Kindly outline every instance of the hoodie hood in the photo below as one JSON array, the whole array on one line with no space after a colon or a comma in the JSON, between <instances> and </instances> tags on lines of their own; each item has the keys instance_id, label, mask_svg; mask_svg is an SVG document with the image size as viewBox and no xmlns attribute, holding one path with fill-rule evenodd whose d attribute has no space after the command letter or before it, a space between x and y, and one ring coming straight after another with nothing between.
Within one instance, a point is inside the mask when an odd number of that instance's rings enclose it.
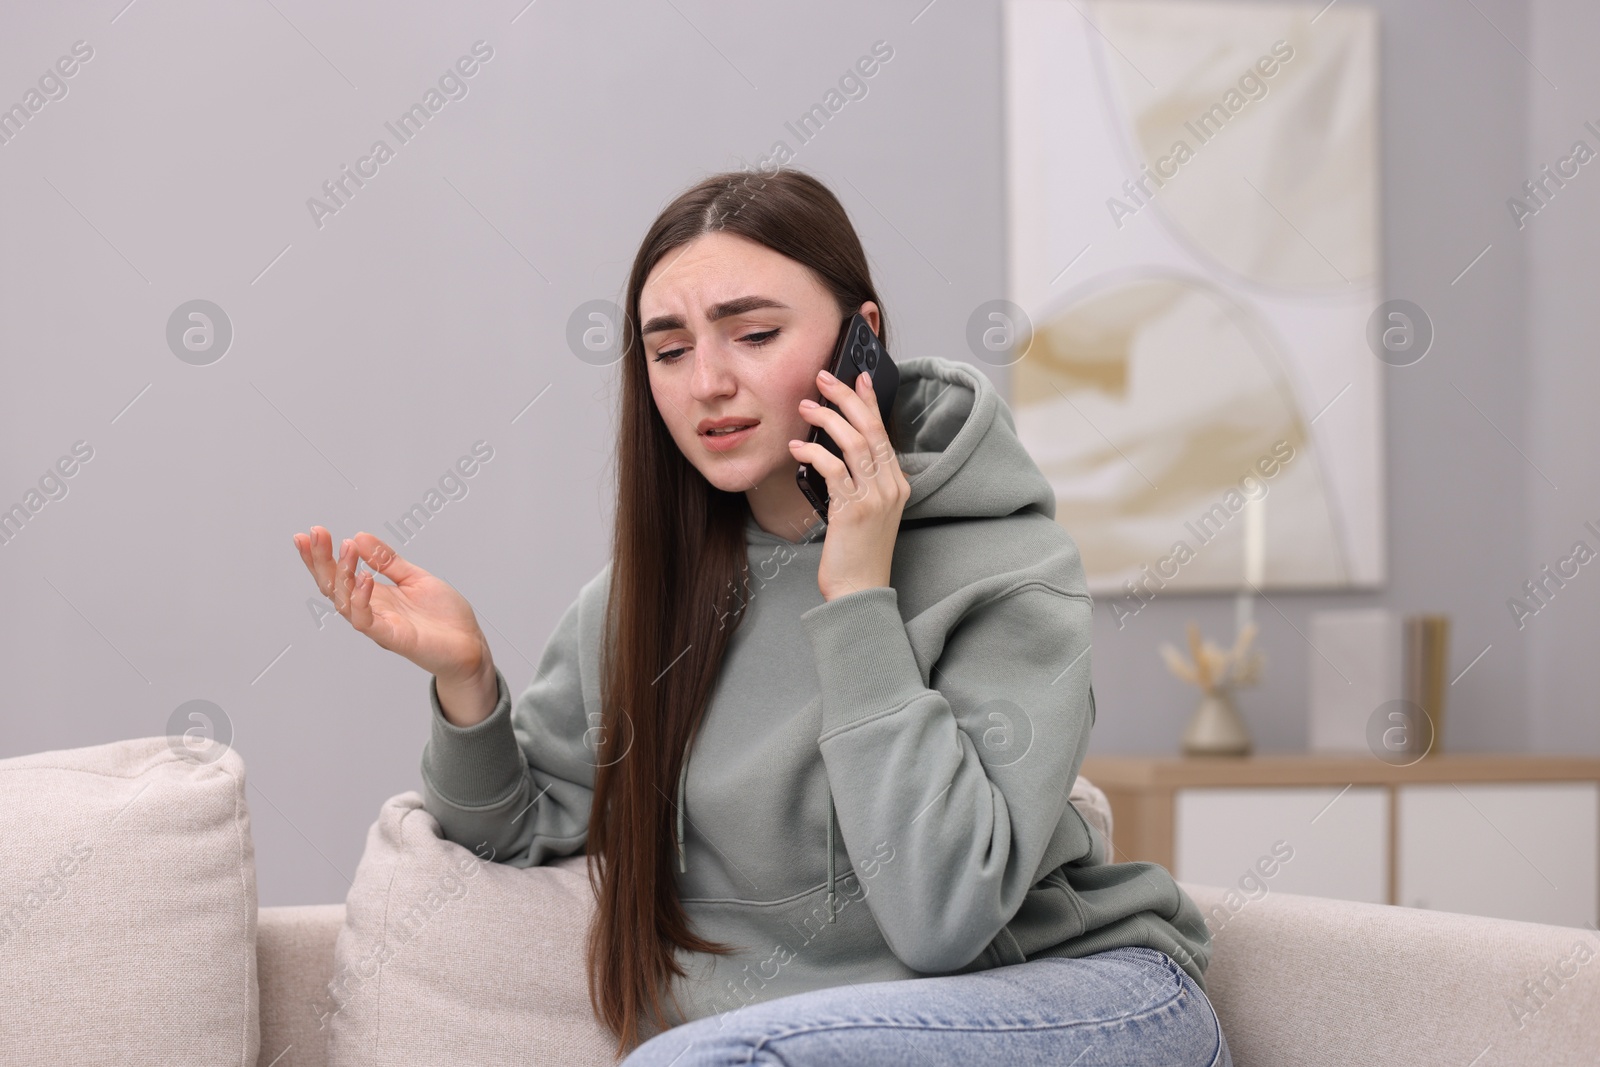
<instances>
[{"instance_id":1,"label":"hoodie hood","mask_svg":"<svg viewBox=\"0 0 1600 1067\"><path fill-rule=\"evenodd\" d=\"M1019 440L1013 415L988 378L972 365L938 357L924 357L899 363L901 378L893 408L904 448L896 454L912 490L902 517L903 522L1007 516L1021 510L1033 510L1054 519L1056 507L1055 491Z\"/></svg>"},{"instance_id":2,"label":"hoodie hood","mask_svg":"<svg viewBox=\"0 0 1600 1067\"><path fill-rule=\"evenodd\" d=\"M940 357L922 357L898 362L900 378L893 406L902 448L895 453L912 491L902 514L902 525L976 518L996 518L1031 510L1053 519L1057 505L1054 490L1018 438L1013 415L988 377L970 364ZM822 541L827 530L825 516L796 543L763 530L749 517L745 526L749 545L813 545ZM684 845L685 785L693 735L686 743L677 786L676 838L680 872L688 872ZM827 837L829 902L835 901L834 807L830 796Z\"/></svg>"}]
</instances>

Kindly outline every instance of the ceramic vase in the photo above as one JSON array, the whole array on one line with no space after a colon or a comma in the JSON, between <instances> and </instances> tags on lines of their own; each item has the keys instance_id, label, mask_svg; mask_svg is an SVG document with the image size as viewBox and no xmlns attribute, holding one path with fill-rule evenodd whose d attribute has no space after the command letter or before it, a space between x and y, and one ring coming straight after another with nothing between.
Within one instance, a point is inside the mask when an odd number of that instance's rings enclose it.
<instances>
[{"instance_id":1,"label":"ceramic vase","mask_svg":"<svg viewBox=\"0 0 1600 1067\"><path fill-rule=\"evenodd\" d=\"M1190 722L1183 738L1182 749L1187 756L1246 756L1252 751L1252 743L1245 725L1234 704L1231 692L1225 689L1216 692L1206 693Z\"/></svg>"}]
</instances>

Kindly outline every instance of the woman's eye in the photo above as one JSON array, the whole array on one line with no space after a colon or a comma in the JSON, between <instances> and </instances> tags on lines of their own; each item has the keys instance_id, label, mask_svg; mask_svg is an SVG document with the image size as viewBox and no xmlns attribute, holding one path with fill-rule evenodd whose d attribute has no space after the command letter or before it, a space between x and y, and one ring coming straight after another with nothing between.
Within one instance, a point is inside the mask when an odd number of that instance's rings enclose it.
<instances>
[{"instance_id":1,"label":"woman's eye","mask_svg":"<svg viewBox=\"0 0 1600 1067\"><path fill-rule=\"evenodd\" d=\"M781 332L781 328L774 328L766 331L746 335L741 340L751 343L752 347L762 347L769 343ZM657 362L669 362L675 359L683 353L686 349L678 348L659 352L653 359Z\"/></svg>"}]
</instances>

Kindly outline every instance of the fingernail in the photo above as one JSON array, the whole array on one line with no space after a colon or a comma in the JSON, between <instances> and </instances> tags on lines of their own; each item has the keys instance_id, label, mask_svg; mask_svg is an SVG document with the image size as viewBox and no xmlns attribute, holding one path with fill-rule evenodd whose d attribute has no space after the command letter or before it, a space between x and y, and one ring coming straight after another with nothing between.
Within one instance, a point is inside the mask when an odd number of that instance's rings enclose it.
<instances>
[{"instance_id":1,"label":"fingernail","mask_svg":"<svg viewBox=\"0 0 1600 1067\"><path fill-rule=\"evenodd\" d=\"M823 382L832 382L838 380L825 369L821 369L818 376Z\"/></svg>"},{"instance_id":2,"label":"fingernail","mask_svg":"<svg viewBox=\"0 0 1600 1067\"><path fill-rule=\"evenodd\" d=\"M813 401L807 398L801 400L799 407L804 408L814 408L819 406Z\"/></svg>"}]
</instances>

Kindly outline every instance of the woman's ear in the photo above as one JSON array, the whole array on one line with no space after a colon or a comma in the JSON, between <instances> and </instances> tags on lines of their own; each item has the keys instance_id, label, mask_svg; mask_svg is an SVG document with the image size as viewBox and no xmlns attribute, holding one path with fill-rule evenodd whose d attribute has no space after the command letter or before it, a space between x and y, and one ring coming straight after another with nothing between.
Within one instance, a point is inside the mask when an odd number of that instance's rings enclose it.
<instances>
[{"instance_id":1,"label":"woman's ear","mask_svg":"<svg viewBox=\"0 0 1600 1067\"><path fill-rule=\"evenodd\" d=\"M878 308L874 301L864 301L858 310L867 321L875 334L881 334Z\"/></svg>"}]
</instances>

